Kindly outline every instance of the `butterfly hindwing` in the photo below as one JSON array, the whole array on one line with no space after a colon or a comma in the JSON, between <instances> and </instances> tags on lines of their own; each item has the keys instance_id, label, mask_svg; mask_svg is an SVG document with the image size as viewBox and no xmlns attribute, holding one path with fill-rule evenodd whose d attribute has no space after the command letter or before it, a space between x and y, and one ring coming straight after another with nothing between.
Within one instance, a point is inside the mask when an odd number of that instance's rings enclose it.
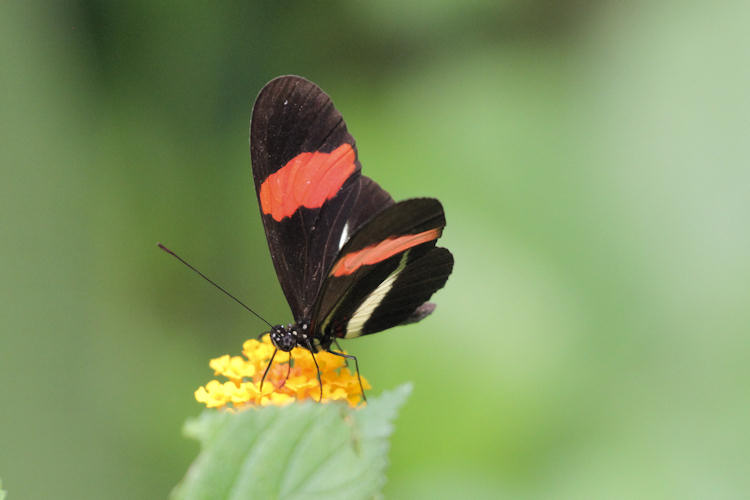
<instances>
[{"instance_id":1,"label":"butterfly hindwing","mask_svg":"<svg viewBox=\"0 0 750 500\"><path fill-rule=\"evenodd\" d=\"M325 336L350 338L379 331L396 325L420 320L431 312L434 306L425 303L433 293L443 286L452 269L453 259L447 250L434 247L445 225L445 217L439 201L429 198L418 198L397 203L381 211L360 228L343 247L330 269L314 311L314 327Z\"/></svg>"},{"instance_id":2,"label":"butterfly hindwing","mask_svg":"<svg viewBox=\"0 0 750 500\"><path fill-rule=\"evenodd\" d=\"M349 338L378 332L398 325L416 322L430 314L434 309L435 305L426 301L438 290L444 286L453 268L453 257L446 248L433 247L428 249L424 254L415 256L416 252L407 251L402 257L405 266L394 277L392 284L387 281L383 283L363 301L348 320L345 336Z\"/></svg>"},{"instance_id":3,"label":"butterfly hindwing","mask_svg":"<svg viewBox=\"0 0 750 500\"><path fill-rule=\"evenodd\" d=\"M315 84L301 77L285 76L272 80L261 91L254 106L250 134L250 145L254 180L263 222L273 262L282 288L297 321L308 317L323 282L325 271L330 267L342 244L372 214L393 202L390 196L373 181L360 175L361 168L354 139L348 131L343 118L327 95Z\"/></svg>"}]
</instances>

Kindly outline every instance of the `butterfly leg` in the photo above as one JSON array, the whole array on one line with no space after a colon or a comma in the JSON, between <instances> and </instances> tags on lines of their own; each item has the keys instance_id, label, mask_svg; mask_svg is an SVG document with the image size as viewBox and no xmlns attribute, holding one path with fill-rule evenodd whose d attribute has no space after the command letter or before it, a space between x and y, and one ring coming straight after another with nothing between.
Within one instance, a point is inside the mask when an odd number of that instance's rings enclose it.
<instances>
[{"instance_id":1,"label":"butterfly leg","mask_svg":"<svg viewBox=\"0 0 750 500\"><path fill-rule=\"evenodd\" d=\"M289 351L289 356L286 361L286 375L281 383L277 388L277 389L281 389L285 385L287 380L289 380L289 375L291 375L292 371L292 351Z\"/></svg>"},{"instance_id":2,"label":"butterfly leg","mask_svg":"<svg viewBox=\"0 0 750 500\"><path fill-rule=\"evenodd\" d=\"M260 391L262 395L262 390L264 382L265 379L269 371L272 364L274 358L278 350L279 349L275 349L270 359L262 377L260 384Z\"/></svg>"},{"instance_id":3,"label":"butterfly leg","mask_svg":"<svg viewBox=\"0 0 750 500\"><path fill-rule=\"evenodd\" d=\"M333 351L328 348L327 352L347 359L352 359L354 362L359 383L363 399L366 403L367 400L361 379L358 363L356 356L351 355L340 352Z\"/></svg>"},{"instance_id":4,"label":"butterfly leg","mask_svg":"<svg viewBox=\"0 0 750 500\"><path fill-rule=\"evenodd\" d=\"M339 351L343 351L342 347L341 347L336 338L334 338L333 341ZM345 358L345 363L347 368L349 368L348 362L349 364L349 362L348 358Z\"/></svg>"},{"instance_id":5,"label":"butterfly leg","mask_svg":"<svg viewBox=\"0 0 750 500\"><path fill-rule=\"evenodd\" d=\"M291 371L291 363L292 361L291 350L288 354L288 362L287 360L288 368L287 373L283 382L282 381L281 387L283 387L288 379L290 375Z\"/></svg>"},{"instance_id":6,"label":"butterfly leg","mask_svg":"<svg viewBox=\"0 0 750 500\"><path fill-rule=\"evenodd\" d=\"M313 359L317 372L317 376L319 384L320 392L319 403L322 402L323 390L322 386L321 373L319 366L315 357L313 347L309 340L307 342L307 347Z\"/></svg>"}]
</instances>

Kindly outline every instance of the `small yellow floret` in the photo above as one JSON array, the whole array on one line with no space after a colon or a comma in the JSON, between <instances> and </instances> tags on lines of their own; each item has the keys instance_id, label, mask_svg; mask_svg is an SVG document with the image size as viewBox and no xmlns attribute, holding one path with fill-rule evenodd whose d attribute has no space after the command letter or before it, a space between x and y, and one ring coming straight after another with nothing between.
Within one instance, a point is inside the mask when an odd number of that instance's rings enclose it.
<instances>
[{"instance_id":1,"label":"small yellow floret","mask_svg":"<svg viewBox=\"0 0 750 500\"><path fill-rule=\"evenodd\" d=\"M209 364L215 375L226 377L229 381L212 380L195 391L195 399L209 408L242 408L252 406L285 405L297 400L311 399L318 401L321 389L318 380L318 373L310 351L297 347L289 353L277 352L260 392L260 381L275 350L268 334L260 340L251 339L244 342L241 356L231 356L227 354L211 360ZM344 401L355 407L363 399L357 376L346 367L344 358L322 351L314 355L319 367L322 384L322 402L335 401ZM363 376L362 384L365 389L372 388Z\"/></svg>"},{"instance_id":2,"label":"small yellow floret","mask_svg":"<svg viewBox=\"0 0 750 500\"><path fill-rule=\"evenodd\" d=\"M213 369L215 375L222 375L232 380L240 381L246 377L252 377L255 373L256 369L254 365L240 356L229 356L229 354L213 359L209 362L209 366Z\"/></svg>"}]
</instances>

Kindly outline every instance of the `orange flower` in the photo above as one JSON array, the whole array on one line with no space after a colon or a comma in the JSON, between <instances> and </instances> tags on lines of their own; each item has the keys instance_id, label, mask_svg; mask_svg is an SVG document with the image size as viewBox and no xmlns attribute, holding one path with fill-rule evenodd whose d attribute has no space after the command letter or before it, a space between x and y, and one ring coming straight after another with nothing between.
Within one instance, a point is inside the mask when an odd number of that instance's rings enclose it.
<instances>
[{"instance_id":1,"label":"orange flower","mask_svg":"<svg viewBox=\"0 0 750 500\"><path fill-rule=\"evenodd\" d=\"M225 355L211 360L209 364L215 374L225 377L228 381L212 380L195 391L195 399L209 408L238 408L273 405L282 406L297 400L311 399L317 401L321 395L317 369L309 351L298 347L289 353L277 352L263 384L262 393L260 389L260 381L275 350L268 335L264 335L261 341L253 339L247 340L243 345L243 356ZM346 367L345 358L321 351L314 355L319 367L322 384L322 402L345 401L351 406L356 406L363 399L357 376ZM362 385L366 390L371 387L363 376Z\"/></svg>"}]
</instances>

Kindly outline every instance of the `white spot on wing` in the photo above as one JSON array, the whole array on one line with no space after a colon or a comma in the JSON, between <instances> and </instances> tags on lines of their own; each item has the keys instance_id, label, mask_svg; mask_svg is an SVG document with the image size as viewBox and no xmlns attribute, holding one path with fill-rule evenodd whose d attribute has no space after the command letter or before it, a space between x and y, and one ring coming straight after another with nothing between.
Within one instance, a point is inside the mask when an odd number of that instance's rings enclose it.
<instances>
[{"instance_id":1,"label":"white spot on wing","mask_svg":"<svg viewBox=\"0 0 750 500\"><path fill-rule=\"evenodd\" d=\"M357 337L361 334L365 323L369 320L373 313L393 287L396 280L405 267L409 252L407 251L402 256L396 269L371 292L357 309L352 316L347 324L345 338L353 338Z\"/></svg>"},{"instance_id":2,"label":"white spot on wing","mask_svg":"<svg viewBox=\"0 0 750 500\"><path fill-rule=\"evenodd\" d=\"M349 236L349 226L348 221L344 226L344 227L342 231L339 243L339 250L342 248L347 241Z\"/></svg>"}]
</instances>

